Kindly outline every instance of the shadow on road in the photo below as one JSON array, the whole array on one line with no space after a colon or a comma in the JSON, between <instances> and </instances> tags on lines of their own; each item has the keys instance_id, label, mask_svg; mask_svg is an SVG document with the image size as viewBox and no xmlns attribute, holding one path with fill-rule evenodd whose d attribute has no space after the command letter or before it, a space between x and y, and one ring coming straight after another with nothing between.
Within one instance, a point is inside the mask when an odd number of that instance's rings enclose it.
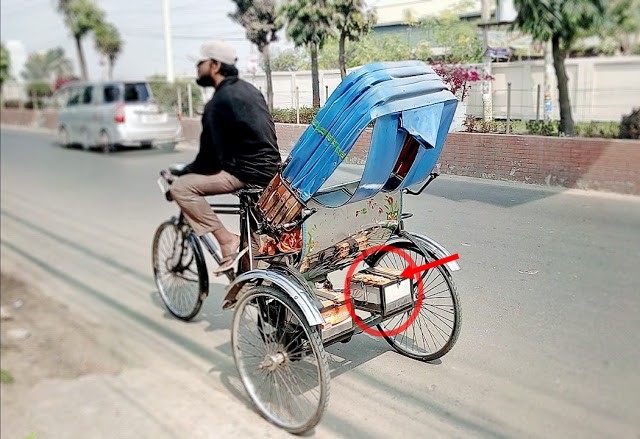
<instances>
[{"instance_id":1,"label":"shadow on road","mask_svg":"<svg viewBox=\"0 0 640 439\"><path fill-rule=\"evenodd\" d=\"M107 154L96 147L85 150L80 144L74 144L64 147L55 141L50 143L50 146L58 149L76 152L86 154L93 154L114 157L120 156L133 157L139 156L144 157L157 154L168 155L178 154L182 151L174 150L167 150L160 148L153 147L151 148L127 147L120 145L114 145L115 150Z\"/></svg>"},{"instance_id":2,"label":"shadow on road","mask_svg":"<svg viewBox=\"0 0 640 439\"><path fill-rule=\"evenodd\" d=\"M477 185L470 185L468 181L452 178L443 177L435 180L425 191L426 194L458 202L473 201L508 208L547 198L557 194L562 190L558 189L554 190L546 187L514 183L510 183L503 185L497 182L491 182L487 181L486 184Z\"/></svg>"}]
</instances>

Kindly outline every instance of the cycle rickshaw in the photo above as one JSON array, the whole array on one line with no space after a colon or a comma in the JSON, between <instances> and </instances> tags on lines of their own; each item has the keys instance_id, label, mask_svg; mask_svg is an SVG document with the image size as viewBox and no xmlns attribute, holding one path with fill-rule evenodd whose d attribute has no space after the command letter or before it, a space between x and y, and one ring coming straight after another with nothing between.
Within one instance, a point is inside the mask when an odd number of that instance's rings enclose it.
<instances>
[{"instance_id":1,"label":"cycle rickshaw","mask_svg":"<svg viewBox=\"0 0 640 439\"><path fill-rule=\"evenodd\" d=\"M231 337L234 359L244 386L259 412L268 420L293 433L304 433L318 424L328 400L330 375L325 347L338 342L348 342L355 333L376 329L397 352L417 360L432 361L452 349L460 330L461 308L451 274L460 268L454 260L411 276L402 276L405 267L416 267L450 256L448 250L428 237L405 230L403 221L412 215L402 211L403 194L420 194L437 175L432 173L453 117L457 101L436 73L427 65L418 61L369 64L346 77L296 144L287 160L266 189L240 189L238 204L211 204L216 213L239 214L242 246L250 249L236 270L227 272L230 281L222 307L234 309ZM197 314L209 290L207 269L201 245L181 213L157 228L153 245L153 269L158 290L168 310L179 319L189 320ZM322 186L347 155L365 127L375 122L368 156L360 180L345 184ZM222 260L218 251L211 254L218 263Z\"/></svg>"}]
</instances>

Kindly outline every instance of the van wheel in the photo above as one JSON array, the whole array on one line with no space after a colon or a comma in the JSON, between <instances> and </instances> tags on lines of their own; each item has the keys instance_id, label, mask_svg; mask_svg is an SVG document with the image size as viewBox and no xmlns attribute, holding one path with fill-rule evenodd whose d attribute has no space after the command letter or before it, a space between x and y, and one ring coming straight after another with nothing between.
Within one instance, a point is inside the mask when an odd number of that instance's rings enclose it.
<instances>
[{"instance_id":1,"label":"van wheel","mask_svg":"<svg viewBox=\"0 0 640 439\"><path fill-rule=\"evenodd\" d=\"M58 133L58 142L62 148L68 148L70 145L70 137L68 132L65 127L60 127Z\"/></svg>"},{"instance_id":2,"label":"van wheel","mask_svg":"<svg viewBox=\"0 0 640 439\"><path fill-rule=\"evenodd\" d=\"M102 152L106 154L110 153L114 151L115 151L114 145L111 141L108 135L105 131L100 132L99 141L99 147Z\"/></svg>"},{"instance_id":3,"label":"van wheel","mask_svg":"<svg viewBox=\"0 0 640 439\"><path fill-rule=\"evenodd\" d=\"M84 134L84 140L81 144L81 148L85 151L88 151L92 149L92 145L90 141L90 137L88 131L85 131Z\"/></svg>"}]
</instances>

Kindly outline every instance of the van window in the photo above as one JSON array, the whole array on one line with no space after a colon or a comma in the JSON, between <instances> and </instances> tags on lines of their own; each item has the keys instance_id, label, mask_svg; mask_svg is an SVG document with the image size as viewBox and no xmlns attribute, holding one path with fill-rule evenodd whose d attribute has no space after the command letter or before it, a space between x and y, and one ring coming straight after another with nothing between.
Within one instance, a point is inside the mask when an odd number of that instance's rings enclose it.
<instances>
[{"instance_id":1,"label":"van window","mask_svg":"<svg viewBox=\"0 0 640 439\"><path fill-rule=\"evenodd\" d=\"M112 85L108 85L104 87L103 103L110 103L118 101L120 92L118 86Z\"/></svg>"},{"instance_id":2,"label":"van window","mask_svg":"<svg viewBox=\"0 0 640 439\"><path fill-rule=\"evenodd\" d=\"M78 88L72 88L69 92L68 96L69 98L66 104L66 106L74 106L79 104L81 100L82 94L81 95L82 89Z\"/></svg>"},{"instance_id":3,"label":"van window","mask_svg":"<svg viewBox=\"0 0 640 439\"><path fill-rule=\"evenodd\" d=\"M126 83L124 89L124 98L125 102L147 102L150 98L146 83Z\"/></svg>"},{"instance_id":4,"label":"van window","mask_svg":"<svg viewBox=\"0 0 640 439\"><path fill-rule=\"evenodd\" d=\"M88 86L84 88L84 90L82 99L82 103L85 104L90 104L92 101L92 92L93 88L92 86Z\"/></svg>"}]
</instances>

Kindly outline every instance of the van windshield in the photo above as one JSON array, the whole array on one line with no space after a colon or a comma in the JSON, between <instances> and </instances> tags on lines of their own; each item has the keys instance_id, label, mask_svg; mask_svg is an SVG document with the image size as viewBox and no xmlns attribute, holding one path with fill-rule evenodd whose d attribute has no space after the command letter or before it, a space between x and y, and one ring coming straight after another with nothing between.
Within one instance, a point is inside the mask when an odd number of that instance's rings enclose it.
<instances>
[{"instance_id":1,"label":"van windshield","mask_svg":"<svg viewBox=\"0 0 640 439\"><path fill-rule=\"evenodd\" d=\"M146 83L126 83L124 87L124 98L125 102L147 102L150 98L148 90Z\"/></svg>"}]
</instances>

